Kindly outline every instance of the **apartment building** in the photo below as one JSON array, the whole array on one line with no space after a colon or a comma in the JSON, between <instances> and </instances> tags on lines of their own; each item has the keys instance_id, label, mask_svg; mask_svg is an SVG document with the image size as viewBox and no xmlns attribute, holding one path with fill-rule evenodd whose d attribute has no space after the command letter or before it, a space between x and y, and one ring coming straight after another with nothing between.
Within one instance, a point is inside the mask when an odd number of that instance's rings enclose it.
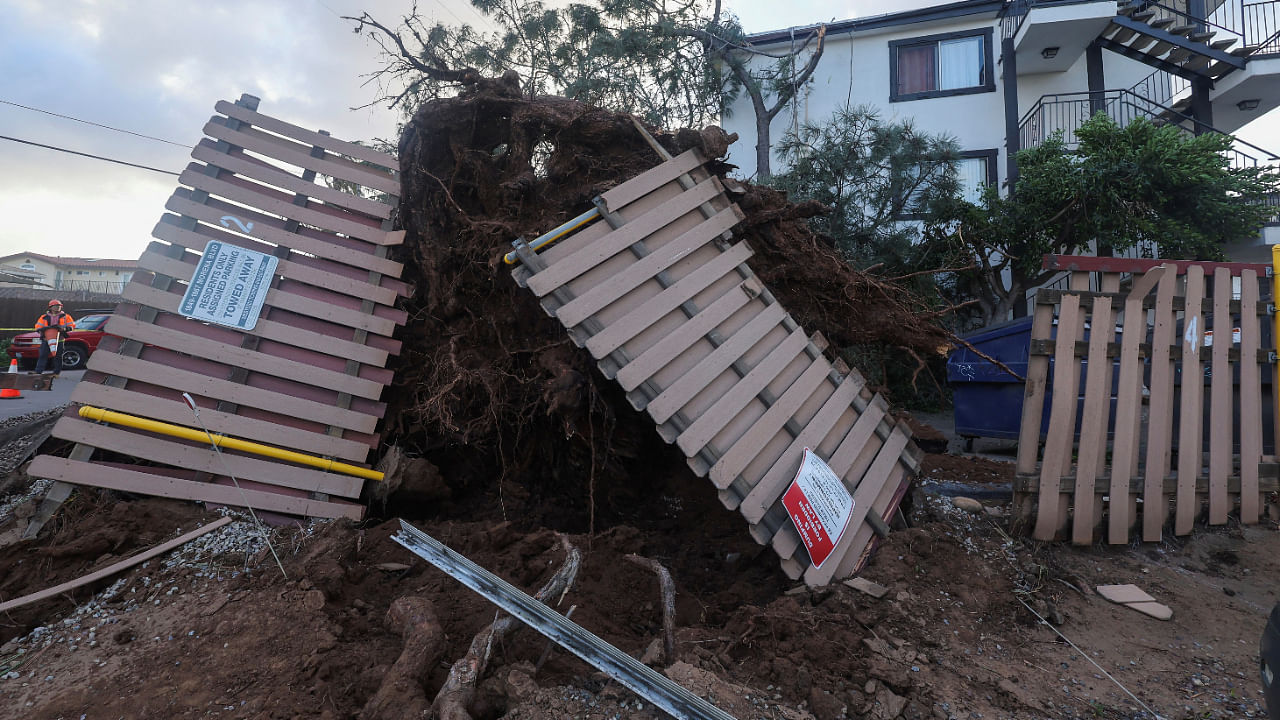
<instances>
[{"instance_id":1,"label":"apartment building","mask_svg":"<svg viewBox=\"0 0 1280 720\"><path fill-rule=\"evenodd\" d=\"M29 252L0 256L0 287L27 287L37 289L112 295L119 295L137 269L137 260L103 259L51 256Z\"/></svg>"},{"instance_id":2,"label":"apartment building","mask_svg":"<svg viewBox=\"0 0 1280 720\"><path fill-rule=\"evenodd\" d=\"M967 194L975 197L983 184L1005 187L1017 171L1011 155L1060 130L1070 145L1079 123L1101 110L1123 123L1141 117L1178 125L1190 133L1233 132L1280 104L1280 0L1162 0L1158 2L1117 0L968 0L826 24L824 52L809 82L797 90L797 101L776 117L769 132L773 142L801 122L821 122L840 106L866 104L879 107L885 119L912 119L920 131L952 135L965 153L959 172ZM745 177L755 174L756 118L746 97L737 98L723 124L726 130L740 134L730 157ZM817 25L757 33L746 38L752 48L774 55L800 46L819 30ZM1237 139L1230 156L1233 164L1275 163L1277 155ZM1270 258L1268 242L1280 242L1280 226L1265 237L1228 250L1240 259ZM753 55L749 62L762 65L776 61L764 55Z\"/></svg>"}]
</instances>

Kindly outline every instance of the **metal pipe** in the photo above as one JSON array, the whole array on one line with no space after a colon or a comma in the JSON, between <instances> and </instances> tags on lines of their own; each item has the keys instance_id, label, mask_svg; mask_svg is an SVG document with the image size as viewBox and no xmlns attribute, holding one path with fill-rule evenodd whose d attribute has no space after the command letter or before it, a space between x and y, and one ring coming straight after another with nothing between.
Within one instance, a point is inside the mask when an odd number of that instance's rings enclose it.
<instances>
[{"instance_id":1,"label":"metal pipe","mask_svg":"<svg viewBox=\"0 0 1280 720\"><path fill-rule=\"evenodd\" d=\"M598 209L593 208L542 235L529 243L529 248L534 252L599 219L600 213ZM504 255L504 263L511 265L517 262L517 256L514 251Z\"/></svg>"},{"instance_id":2,"label":"metal pipe","mask_svg":"<svg viewBox=\"0 0 1280 720\"><path fill-rule=\"evenodd\" d=\"M378 481L383 480L384 474L378 471L307 454L217 434L209 434L189 427L167 423L91 406L82 406L79 410L80 416L87 419L119 425L203 443L211 442L218 447L240 451L295 463L320 469Z\"/></svg>"}]
</instances>

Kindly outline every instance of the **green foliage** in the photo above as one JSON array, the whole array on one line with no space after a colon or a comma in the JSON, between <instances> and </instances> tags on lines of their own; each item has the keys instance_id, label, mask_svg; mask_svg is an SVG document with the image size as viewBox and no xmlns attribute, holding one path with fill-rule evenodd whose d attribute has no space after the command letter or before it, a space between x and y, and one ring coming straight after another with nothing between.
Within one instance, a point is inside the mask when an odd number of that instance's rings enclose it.
<instances>
[{"instance_id":1,"label":"green foliage","mask_svg":"<svg viewBox=\"0 0 1280 720\"><path fill-rule=\"evenodd\" d=\"M832 238L837 248L856 265L883 264L895 269L904 266L921 234L919 224L900 222L905 217L928 219L940 205L956 195L959 189L955 169L960 154L954 140L917 131L910 121L884 123L875 107L860 106L838 110L825 124L806 124L786 134L776 147L778 156L786 161L788 170L773 176L771 184L787 192L794 200L815 200L832 209L830 213L811 219L813 229Z\"/></svg>"}]
</instances>

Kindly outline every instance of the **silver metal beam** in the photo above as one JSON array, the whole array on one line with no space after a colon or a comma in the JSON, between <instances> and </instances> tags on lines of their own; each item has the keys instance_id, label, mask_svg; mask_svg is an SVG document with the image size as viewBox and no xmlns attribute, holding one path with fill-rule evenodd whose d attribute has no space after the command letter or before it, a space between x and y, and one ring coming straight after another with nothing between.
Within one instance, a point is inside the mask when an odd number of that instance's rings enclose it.
<instances>
[{"instance_id":1,"label":"silver metal beam","mask_svg":"<svg viewBox=\"0 0 1280 720\"><path fill-rule=\"evenodd\" d=\"M732 716L615 647L406 522L401 519L401 529L392 539L583 660L679 720L735 720Z\"/></svg>"}]
</instances>

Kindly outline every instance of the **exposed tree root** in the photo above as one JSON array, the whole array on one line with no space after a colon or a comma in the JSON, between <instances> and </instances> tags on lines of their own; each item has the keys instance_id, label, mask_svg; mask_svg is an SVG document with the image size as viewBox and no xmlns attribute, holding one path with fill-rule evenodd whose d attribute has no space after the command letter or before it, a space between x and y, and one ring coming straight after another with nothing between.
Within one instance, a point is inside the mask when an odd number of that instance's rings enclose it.
<instances>
[{"instance_id":1,"label":"exposed tree root","mask_svg":"<svg viewBox=\"0 0 1280 720\"><path fill-rule=\"evenodd\" d=\"M404 648L376 693L365 705L359 716L361 720L394 720L424 716L429 707L425 693L424 684L430 669L438 659L444 648L443 633L430 600L417 596L404 596L394 601L388 610L387 621L391 627L400 631L404 640Z\"/></svg>"},{"instance_id":2,"label":"exposed tree root","mask_svg":"<svg viewBox=\"0 0 1280 720\"><path fill-rule=\"evenodd\" d=\"M675 628L674 624L675 602L675 593L673 580L667 568L655 560L631 554L626 556L627 560L633 563L649 569L658 576L662 611L663 637L663 656L661 660L662 665L666 666L675 661Z\"/></svg>"}]
</instances>

